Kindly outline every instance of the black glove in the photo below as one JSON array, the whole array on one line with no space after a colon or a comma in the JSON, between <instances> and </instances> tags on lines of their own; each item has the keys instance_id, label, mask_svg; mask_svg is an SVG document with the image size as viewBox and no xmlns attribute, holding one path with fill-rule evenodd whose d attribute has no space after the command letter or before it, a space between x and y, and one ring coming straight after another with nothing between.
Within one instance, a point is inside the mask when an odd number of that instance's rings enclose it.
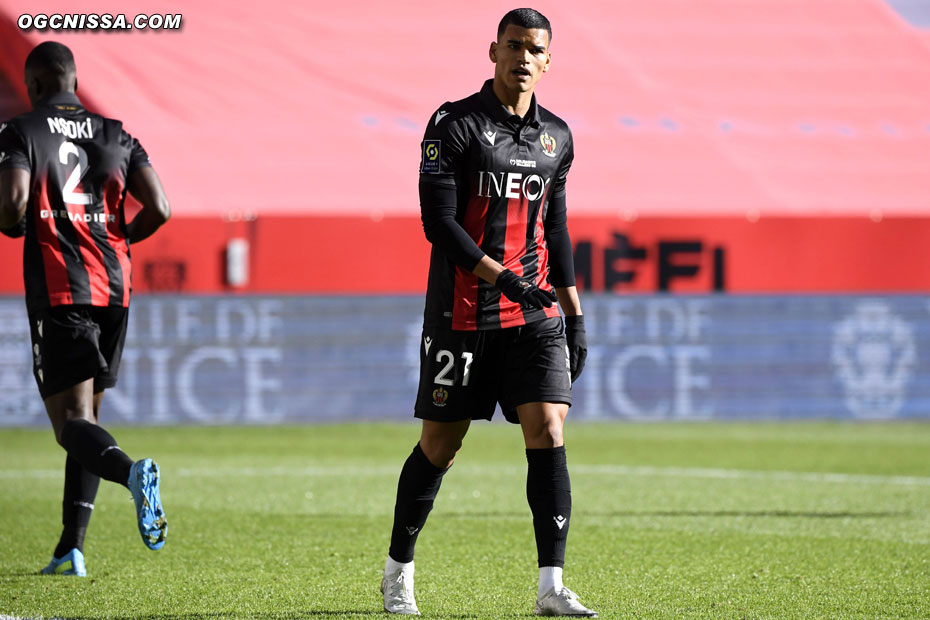
<instances>
[{"instance_id":1,"label":"black glove","mask_svg":"<svg viewBox=\"0 0 930 620\"><path fill-rule=\"evenodd\" d=\"M565 316L565 322L566 326L565 330L570 359L570 367L571 381L574 383L581 374L585 364L587 353L586 335L583 316L579 315L576 316Z\"/></svg>"},{"instance_id":2,"label":"black glove","mask_svg":"<svg viewBox=\"0 0 930 620\"><path fill-rule=\"evenodd\" d=\"M510 300L523 306L538 309L552 307L554 302L558 299L554 292L539 288L529 281L519 277L510 270L506 269L496 279L495 286Z\"/></svg>"}]
</instances>

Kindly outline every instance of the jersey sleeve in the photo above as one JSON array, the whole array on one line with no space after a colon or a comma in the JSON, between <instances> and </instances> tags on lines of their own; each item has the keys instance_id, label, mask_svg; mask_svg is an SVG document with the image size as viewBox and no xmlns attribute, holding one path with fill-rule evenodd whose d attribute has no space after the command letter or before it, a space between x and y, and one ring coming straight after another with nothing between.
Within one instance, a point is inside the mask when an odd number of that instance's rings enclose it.
<instances>
[{"instance_id":1,"label":"jersey sleeve","mask_svg":"<svg viewBox=\"0 0 930 620\"><path fill-rule=\"evenodd\" d=\"M567 226L567 217L566 198L564 192L552 197L547 211L545 223L545 235L550 261L550 281L554 287L561 288L575 285L575 278L572 245Z\"/></svg>"},{"instance_id":2,"label":"jersey sleeve","mask_svg":"<svg viewBox=\"0 0 930 620\"><path fill-rule=\"evenodd\" d=\"M567 176L573 160L573 141L569 132L569 142L556 176L553 181L553 189L545 219L545 234L550 260L550 281L556 288L575 286L575 278L572 246L567 224L567 211L566 188Z\"/></svg>"},{"instance_id":3,"label":"jersey sleeve","mask_svg":"<svg viewBox=\"0 0 930 620\"><path fill-rule=\"evenodd\" d=\"M467 136L457 116L440 108L429 120L424 135L421 151L420 182L450 184L455 184L455 177L459 172L464 161L467 147Z\"/></svg>"},{"instance_id":4,"label":"jersey sleeve","mask_svg":"<svg viewBox=\"0 0 930 620\"><path fill-rule=\"evenodd\" d=\"M147 167L151 166L149 156L139 141L127 134L125 135L130 141L130 156L128 170L129 173L138 168Z\"/></svg>"},{"instance_id":5,"label":"jersey sleeve","mask_svg":"<svg viewBox=\"0 0 930 620\"><path fill-rule=\"evenodd\" d=\"M552 197L564 196L565 192L565 188L569 171L573 162L574 153L573 146L573 138L569 130L568 135L568 142L561 162L556 175L552 183Z\"/></svg>"},{"instance_id":6,"label":"jersey sleeve","mask_svg":"<svg viewBox=\"0 0 930 620\"><path fill-rule=\"evenodd\" d=\"M456 220L460 184L464 183L463 174L465 169L468 139L464 125L453 114L441 108L430 118L421 147L419 191L422 224L427 239L457 265L471 272L485 254Z\"/></svg>"},{"instance_id":7,"label":"jersey sleeve","mask_svg":"<svg viewBox=\"0 0 930 620\"><path fill-rule=\"evenodd\" d=\"M127 176L137 169L143 167L150 167L151 165L148 154L137 139L124 130L120 121L112 119L105 119L109 131L118 132L120 146L129 152L129 158L126 172Z\"/></svg>"},{"instance_id":8,"label":"jersey sleeve","mask_svg":"<svg viewBox=\"0 0 930 620\"><path fill-rule=\"evenodd\" d=\"M3 123L0 127L0 170L15 168L19 168L31 170L28 148L20 133L12 123Z\"/></svg>"}]
</instances>

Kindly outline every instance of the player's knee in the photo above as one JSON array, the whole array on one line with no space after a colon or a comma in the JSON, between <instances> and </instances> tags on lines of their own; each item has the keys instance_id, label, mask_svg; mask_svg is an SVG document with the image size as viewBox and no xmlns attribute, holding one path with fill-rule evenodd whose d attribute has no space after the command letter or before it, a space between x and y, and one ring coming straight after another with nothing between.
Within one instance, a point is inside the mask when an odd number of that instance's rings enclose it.
<instances>
[{"instance_id":1,"label":"player's knee","mask_svg":"<svg viewBox=\"0 0 930 620\"><path fill-rule=\"evenodd\" d=\"M427 457L434 466L442 468L447 468L451 466L454 461L456 455L461 446L461 441L450 444L443 444L435 447L431 454L427 452Z\"/></svg>"},{"instance_id":2,"label":"player's knee","mask_svg":"<svg viewBox=\"0 0 930 620\"><path fill-rule=\"evenodd\" d=\"M444 437L442 438L432 438L426 441L420 440L421 448L430 463L437 467L444 468L451 466L458 451L462 445L462 438L456 437Z\"/></svg>"},{"instance_id":3,"label":"player's knee","mask_svg":"<svg viewBox=\"0 0 930 620\"><path fill-rule=\"evenodd\" d=\"M527 447L541 449L558 447L563 445L562 425L560 420L555 419L553 420L548 420L536 427L525 433L527 443Z\"/></svg>"},{"instance_id":4,"label":"player's knee","mask_svg":"<svg viewBox=\"0 0 930 620\"><path fill-rule=\"evenodd\" d=\"M545 444L545 447L550 448L557 447L563 445L562 425L559 423L551 423L546 426L541 434L540 441Z\"/></svg>"}]
</instances>

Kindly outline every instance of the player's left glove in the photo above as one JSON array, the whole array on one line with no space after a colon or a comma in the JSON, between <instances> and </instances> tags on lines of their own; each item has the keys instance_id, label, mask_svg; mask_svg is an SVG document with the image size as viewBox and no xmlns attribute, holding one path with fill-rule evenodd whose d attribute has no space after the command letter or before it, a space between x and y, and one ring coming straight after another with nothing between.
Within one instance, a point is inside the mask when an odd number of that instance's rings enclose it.
<instances>
[{"instance_id":1,"label":"player's left glove","mask_svg":"<svg viewBox=\"0 0 930 620\"><path fill-rule=\"evenodd\" d=\"M567 343L569 351L571 381L574 383L580 375L584 367L587 354L586 336L583 315L565 316L565 328Z\"/></svg>"}]
</instances>

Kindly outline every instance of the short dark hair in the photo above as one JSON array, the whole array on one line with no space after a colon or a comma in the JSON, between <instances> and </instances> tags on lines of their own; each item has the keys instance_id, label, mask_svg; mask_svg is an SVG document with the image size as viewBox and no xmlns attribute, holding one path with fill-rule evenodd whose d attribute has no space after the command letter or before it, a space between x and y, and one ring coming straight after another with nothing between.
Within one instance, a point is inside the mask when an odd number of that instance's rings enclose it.
<instances>
[{"instance_id":1,"label":"short dark hair","mask_svg":"<svg viewBox=\"0 0 930 620\"><path fill-rule=\"evenodd\" d=\"M63 44L53 41L46 41L37 45L28 55L25 64L25 69L41 73L45 73L60 76L76 73L74 57L70 49Z\"/></svg>"},{"instance_id":2,"label":"short dark hair","mask_svg":"<svg viewBox=\"0 0 930 620\"><path fill-rule=\"evenodd\" d=\"M497 33L498 39L502 36L508 25L512 24L527 29L544 29L548 32L550 43L552 38L552 32L549 20L539 12L530 8L520 8L509 11L502 19L499 24Z\"/></svg>"}]
</instances>

